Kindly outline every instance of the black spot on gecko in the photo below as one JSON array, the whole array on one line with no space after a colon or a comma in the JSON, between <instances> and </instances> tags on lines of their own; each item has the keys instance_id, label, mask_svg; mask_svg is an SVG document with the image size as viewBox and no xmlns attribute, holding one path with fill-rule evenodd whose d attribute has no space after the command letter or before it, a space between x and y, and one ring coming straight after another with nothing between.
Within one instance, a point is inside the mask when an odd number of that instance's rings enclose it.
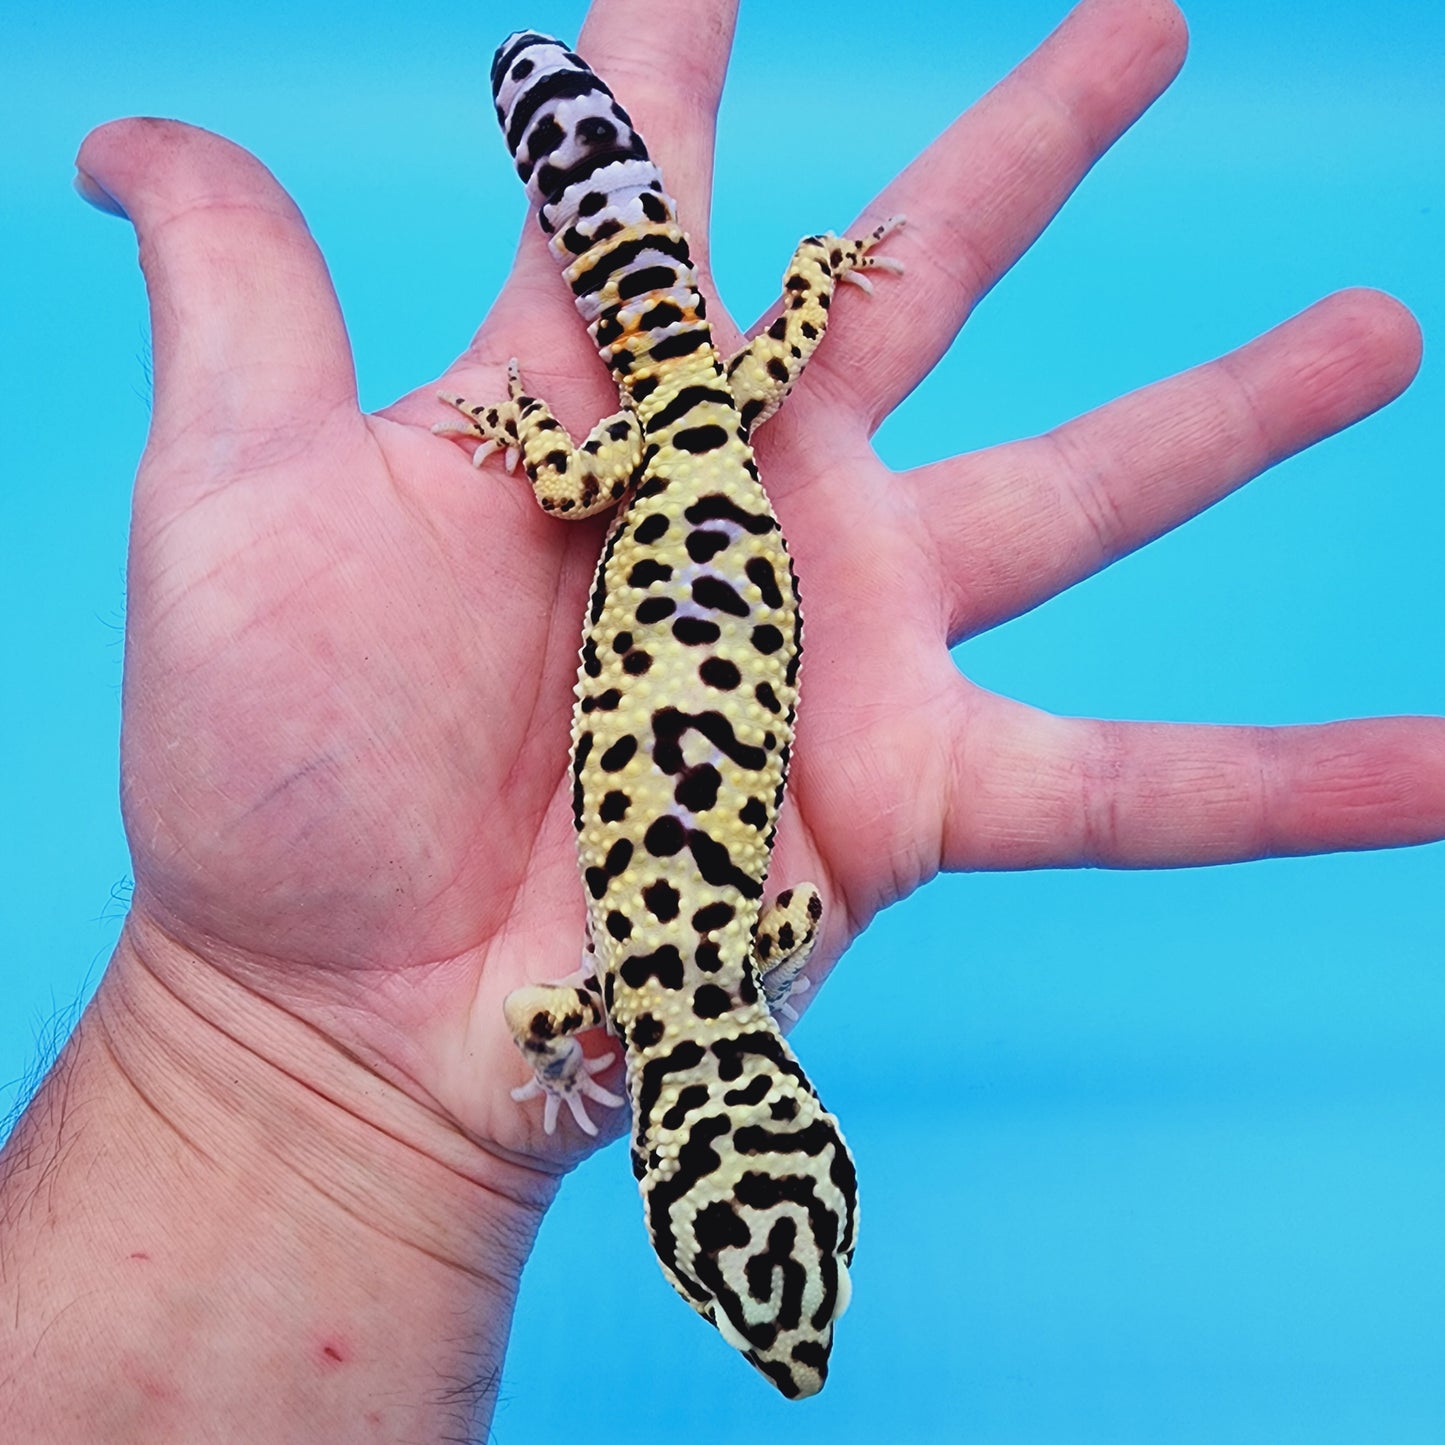
<instances>
[{"instance_id":1,"label":"black spot on gecko","mask_svg":"<svg viewBox=\"0 0 1445 1445\"><path fill-rule=\"evenodd\" d=\"M735 916L735 910L731 904L719 901L707 905L695 912L691 920L692 926L701 934L725 927Z\"/></svg>"},{"instance_id":2,"label":"black spot on gecko","mask_svg":"<svg viewBox=\"0 0 1445 1445\"><path fill-rule=\"evenodd\" d=\"M600 757L599 764L603 771L614 773L624 768L637 751L637 738L630 734L625 734L610 746Z\"/></svg>"},{"instance_id":3,"label":"black spot on gecko","mask_svg":"<svg viewBox=\"0 0 1445 1445\"><path fill-rule=\"evenodd\" d=\"M751 635L751 641L754 648L765 655L769 655L779 650L783 645L783 635L779 629L771 624L763 624L754 628Z\"/></svg>"},{"instance_id":4,"label":"black spot on gecko","mask_svg":"<svg viewBox=\"0 0 1445 1445\"><path fill-rule=\"evenodd\" d=\"M727 848L701 829L692 829L687 836L687 844L702 876L710 885L731 887L746 898L759 898L763 892L761 882L734 864Z\"/></svg>"},{"instance_id":5,"label":"black spot on gecko","mask_svg":"<svg viewBox=\"0 0 1445 1445\"><path fill-rule=\"evenodd\" d=\"M650 515L643 519L634 530L634 537L637 542L646 545L651 545L658 541L669 529L669 519L665 514L658 512Z\"/></svg>"},{"instance_id":6,"label":"black spot on gecko","mask_svg":"<svg viewBox=\"0 0 1445 1445\"><path fill-rule=\"evenodd\" d=\"M689 645L705 645L719 640L721 631L718 625L708 620L683 615L675 621L672 628L673 635L679 641Z\"/></svg>"},{"instance_id":7,"label":"black spot on gecko","mask_svg":"<svg viewBox=\"0 0 1445 1445\"><path fill-rule=\"evenodd\" d=\"M676 991L682 989L684 982L684 967L677 946L665 943L649 955L632 955L624 961L619 971L621 979L629 988L640 989L653 978L665 989Z\"/></svg>"},{"instance_id":8,"label":"black spot on gecko","mask_svg":"<svg viewBox=\"0 0 1445 1445\"><path fill-rule=\"evenodd\" d=\"M689 1085L680 1091L673 1105L659 1121L664 1129L677 1130L683 1125L690 1113L706 1104L709 1098L709 1091L705 1085Z\"/></svg>"},{"instance_id":9,"label":"black spot on gecko","mask_svg":"<svg viewBox=\"0 0 1445 1445\"><path fill-rule=\"evenodd\" d=\"M712 973L719 971L722 965L721 954L719 947L716 943L706 941L698 944L694 952L694 962L701 971Z\"/></svg>"},{"instance_id":10,"label":"black spot on gecko","mask_svg":"<svg viewBox=\"0 0 1445 1445\"><path fill-rule=\"evenodd\" d=\"M726 430L721 426L710 423L676 431L671 439L672 445L678 449L694 454L700 454L714 450L726 444L729 438ZM653 347L653 355L657 356L657 348Z\"/></svg>"},{"instance_id":11,"label":"black spot on gecko","mask_svg":"<svg viewBox=\"0 0 1445 1445\"><path fill-rule=\"evenodd\" d=\"M627 272L618 282L617 293L620 300L633 299L644 294L670 290L678 284L678 276L675 267L664 265L651 265Z\"/></svg>"},{"instance_id":12,"label":"black spot on gecko","mask_svg":"<svg viewBox=\"0 0 1445 1445\"><path fill-rule=\"evenodd\" d=\"M754 1076L749 1083L737 1089L728 1091L724 1096L724 1103L733 1106L758 1104L771 1090L772 1081L768 1075L761 1073Z\"/></svg>"},{"instance_id":13,"label":"black spot on gecko","mask_svg":"<svg viewBox=\"0 0 1445 1445\"><path fill-rule=\"evenodd\" d=\"M704 384L696 384L683 387L648 420L649 431L657 431L672 425L699 405L705 403L713 403L730 408L733 404L732 396L728 391Z\"/></svg>"},{"instance_id":14,"label":"black spot on gecko","mask_svg":"<svg viewBox=\"0 0 1445 1445\"><path fill-rule=\"evenodd\" d=\"M599 807L599 818L604 822L616 822L624 819L631 805L631 799L627 793L613 789L605 795Z\"/></svg>"},{"instance_id":15,"label":"black spot on gecko","mask_svg":"<svg viewBox=\"0 0 1445 1445\"><path fill-rule=\"evenodd\" d=\"M630 937L632 932L632 924L625 914L614 909L608 915L606 922L607 931L615 940L624 941Z\"/></svg>"},{"instance_id":16,"label":"black spot on gecko","mask_svg":"<svg viewBox=\"0 0 1445 1445\"><path fill-rule=\"evenodd\" d=\"M588 116L579 123L576 130L577 138L593 148L609 145L617 140L617 128L612 122L597 116Z\"/></svg>"},{"instance_id":17,"label":"black spot on gecko","mask_svg":"<svg viewBox=\"0 0 1445 1445\"><path fill-rule=\"evenodd\" d=\"M623 670L631 676L642 676L650 669L653 659L649 653L641 649L637 649L628 653L623 662Z\"/></svg>"},{"instance_id":18,"label":"black spot on gecko","mask_svg":"<svg viewBox=\"0 0 1445 1445\"><path fill-rule=\"evenodd\" d=\"M638 623L646 625L665 619L676 610L676 604L673 599L665 597L652 597L645 600L639 604L634 614Z\"/></svg>"},{"instance_id":19,"label":"black spot on gecko","mask_svg":"<svg viewBox=\"0 0 1445 1445\"><path fill-rule=\"evenodd\" d=\"M712 493L704 496L683 511L685 519L693 524L702 524L711 521L729 521L756 535L762 535L776 529L776 522L770 515L747 512L722 493Z\"/></svg>"},{"instance_id":20,"label":"black spot on gecko","mask_svg":"<svg viewBox=\"0 0 1445 1445\"><path fill-rule=\"evenodd\" d=\"M739 1217L730 1201L721 1199L708 1204L695 1215L693 1222L693 1233L703 1254L714 1257L726 1249L744 1247L750 1243L751 1237L749 1226Z\"/></svg>"},{"instance_id":21,"label":"black spot on gecko","mask_svg":"<svg viewBox=\"0 0 1445 1445\"><path fill-rule=\"evenodd\" d=\"M755 797L749 799L739 812L739 817L741 821L756 829L761 830L767 826L768 816L766 807L762 800Z\"/></svg>"},{"instance_id":22,"label":"black spot on gecko","mask_svg":"<svg viewBox=\"0 0 1445 1445\"><path fill-rule=\"evenodd\" d=\"M716 805L722 780L719 772L712 764L704 763L687 770L676 786L674 798L678 804L694 814L706 812Z\"/></svg>"},{"instance_id":23,"label":"black spot on gecko","mask_svg":"<svg viewBox=\"0 0 1445 1445\"><path fill-rule=\"evenodd\" d=\"M565 139L565 132L553 115L548 115L541 118L533 128L527 142L527 156L534 164L550 155Z\"/></svg>"},{"instance_id":24,"label":"black spot on gecko","mask_svg":"<svg viewBox=\"0 0 1445 1445\"><path fill-rule=\"evenodd\" d=\"M782 710L781 704L770 684L764 682L757 685L754 691L754 695L760 704L775 714L780 714Z\"/></svg>"},{"instance_id":25,"label":"black spot on gecko","mask_svg":"<svg viewBox=\"0 0 1445 1445\"><path fill-rule=\"evenodd\" d=\"M768 607L776 609L782 607L783 601L774 570L770 563L763 557L753 557L746 563L745 572L748 578L759 588L763 601Z\"/></svg>"},{"instance_id":26,"label":"black spot on gecko","mask_svg":"<svg viewBox=\"0 0 1445 1445\"><path fill-rule=\"evenodd\" d=\"M676 304L668 300L660 300L653 305L638 318L637 329L643 331L660 331L683 320L683 312Z\"/></svg>"},{"instance_id":27,"label":"black spot on gecko","mask_svg":"<svg viewBox=\"0 0 1445 1445\"><path fill-rule=\"evenodd\" d=\"M642 896L644 903L655 918L662 922L669 922L676 918L679 912L680 898L679 892L665 880L659 879L644 889Z\"/></svg>"},{"instance_id":28,"label":"black spot on gecko","mask_svg":"<svg viewBox=\"0 0 1445 1445\"><path fill-rule=\"evenodd\" d=\"M643 589L656 583L670 581L673 574L672 567L649 558L645 558L634 565L628 576L628 584L635 588Z\"/></svg>"},{"instance_id":29,"label":"black spot on gecko","mask_svg":"<svg viewBox=\"0 0 1445 1445\"><path fill-rule=\"evenodd\" d=\"M583 713L614 711L619 706L621 699L621 692L613 687L594 697L590 696L585 697L581 700L580 709Z\"/></svg>"},{"instance_id":30,"label":"black spot on gecko","mask_svg":"<svg viewBox=\"0 0 1445 1445\"><path fill-rule=\"evenodd\" d=\"M753 1154L802 1154L815 1157L831 1146L834 1136L833 1131L823 1119L816 1119L802 1129L787 1131L773 1131L758 1125L749 1125L737 1131L736 1140L738 1151Z\"/></svg>"},{"instance_id":31,"label":"black spot on gecko","mask_svg":"<svg viewBox=\"0 0 1445 1445\"><path fill-rule=\"evenodd\" d=\"M650 357L656 361L671 359L690 354L711 344L711 334L707 327L697 329L679 331L655 343L650 350Z\"/></svg>"},{"instance_id":32,"label":"black spot on gecko","mask_svg":"<svg viewBox=\"0 0 1445 1445\"><path fill-rule=\"evenodd\" d=\"M581 775L594 741L592 732L588 731L581 734L578 739L574 750L573 767L573 809L574 823L577 829L581 830L584 796Z\"/></svg>"},{"instance_id":33,"label":"black spot on gecko","mask_svg":"<svg viewBox=\"0 0 1445 1445\"><path fill-rule=\"evenodd\" d=\"M666 206L658 196L649 192L642 192L639 197L639 201L645 216L655 223L665 223L668 219L668 211Z\"/></svg>"},{"instance_id":34,"label":"black spot on gecko","mask_svg":"<svg viewBox=\"0 0 1445 1445\"><path fill-rule=\"evenodd\" d=\"M671 814L664 814L653 821L648 827L643 842L648 853L656 857L673 856L682 850L686 837L681 821Z\"/></svg>"},{"instance_id":35,"label":"black spot on gecko","mask_svg":"<svg viewBox=\"0 0 1445 1445\"><path fill-rule=\"evenodd\" d=\"M590 329L596 346L600 349L608 347L622 336L624 331L623 325L615 313L601 313Z\"/></svg>"},{"instance_id":36,"label":"black spot on gecko","mask_svg":"<svg viewBox=\"0 0 1445 1445\"><path fill-rule=\"evenodd\" d=\"M731 539L726 532L705 529L691 532L688 536L685 544L689 557L696 563L707 563L718 553L729 546Z\"/></svg>"},{"instance_id":37,"label":"black spot on gecko","mask_svg":"<svg viewBox=\"0 0 1445 1445\"><path fill-rule=\"evenodd\" d=\"M635 1049L644 1050L654 1046L663 1038L664 1030L662 1023L650 1013L643 1013L634 1022L631 1033L631 1042Z\"/></svg>"},{"instance_id":38,"label":"black spot on gecko","mask_svg":"<svg viewBox=\"0 0 1445 1445\"><path fill-rule=\"evenodd\" d=\"M724 612L735 616L746 617L750 610L747 603L730 584L721 578L706 574L692 583L691 594L694 601L710 610Z\"/></svg>"},{"instance_id":39,"label":"black spot on gecko","mask_svg":"<svg viewBox=\"0 0 1445 1445\"><path fill-rule=\"evenodd\" d=\"M692 1006L695 1016L705 1019L712 1019L721 1017L731 1011L732 1002L726 990L715 984L701 984L695 991Z\"/></svg>"},{"instance_id":40,"label":"black spot on gecko","mask_svg":"<svg viewBox=\"0 0 1445 1445\"><path fill-rule=\"evenodd\" d=\"M725 691L735 689L740 683L741 675L735 664L721 657L710 657L701 664L698 671L700 679L706 684L714 688Z\"/></svg>"}]
</instances>

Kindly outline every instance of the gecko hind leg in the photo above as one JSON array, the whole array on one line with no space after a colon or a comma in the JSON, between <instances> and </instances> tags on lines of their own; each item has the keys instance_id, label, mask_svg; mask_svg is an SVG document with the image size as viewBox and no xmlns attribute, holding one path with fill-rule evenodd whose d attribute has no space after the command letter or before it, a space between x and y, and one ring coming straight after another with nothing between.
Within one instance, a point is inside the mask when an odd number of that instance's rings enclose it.
<instances>
[{"instance_id":1,"label":"gecko hind leg","mask_svg":"<svg viewBox=\"0 0 1445 1445\"><path fill-rule=\"evenodd\" d=\"M508 365L508 400L479 405L456 393L441 391L437 397L463 415L464 423L444 422L431 427L434 434L476 440L472 463L479 468L492 452L501 448L508 473L514 471L519 459L539 505L547 512L578 521L611 507L623 496L642 464L643 442L640 424L632 411L626 409L599 422L581 445L577 445L544 403L524 390L515 358Z\"/></svg>"},{"instance_id":2,"label":"gecko hind leg","mask_svg":"<svg viewBox=\"0 0 1445 1445\"><path fill-rule=\"evenodd\" d=\"M503 1004L504 1015L516 1045L533 1070L533 1077L510 1093L519 1102L541 1095L544 1099L543 1132L554 1134L561 1105L565 1103L576 1123L588 1136L596 1136L599 1130L588 1114L583 1099L590 1099L607 1107L619 1107L625 1101L596 1082L592 1076L608 1067L612 1059L606 1055L587 1059L577 1035L586 1030L606 1026L606 1017L594 978L586 977L583 982L525 986L508 994Z\"/></svg>"},{"instance_id":3,"label":"gecko hind leg","mask_svg":"<svg viewBox=\"0 0 1445 1445\"><path fill-rule=\"evenodd\" d=\"M801 973L817 943L823 908L818 888L810 883L803 883L781 893L761 914L754 937L753 960L768 1007L775 1016L795 1021L800 1016L789 999L799 996L811 987L810 980Z\"/></svg>"}]
</instances>

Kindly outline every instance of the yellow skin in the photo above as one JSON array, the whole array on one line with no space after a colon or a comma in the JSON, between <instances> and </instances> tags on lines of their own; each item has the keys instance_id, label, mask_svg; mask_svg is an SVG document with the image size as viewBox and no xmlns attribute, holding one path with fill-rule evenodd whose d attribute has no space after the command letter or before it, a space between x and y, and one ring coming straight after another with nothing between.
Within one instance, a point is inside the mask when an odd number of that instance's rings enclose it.
<instances>
[{"instance_id":1,"label":"yellow skin","mask_svg":"<svg viewBox=\"0 0 1445 1445\"><path fill-rule=\"evenodd\" d=\"M79 163L137 226L153 311L156 410L136 489L129 585L122 777L137 889L118 963L284 1007L316 1046L333 1046L413 1102L511 1196L542 1206L556 1178L594 1145L572 1133L551 1136L507 1094L525 1075L501 1016L506 993L573 968L582 921L566 762L577 631L604 522L558 527L523 486L479 486L454 442L432 436L438 385L471 396L503 395L508 357L526 356L528 379L578 435L616 398L529 218L513 274L470 348L443 372L376 416L360 414L346 337L324 264L292 203L255 159L220 138L170 122L130 120L92 134ZM1276 461L1367 414L1404 389L1419 363L1419 333L1403 307L1373 292L1335 295L1226 358L1121 399L1052 433L895 475L873 453L868 436L949 345L971 308L1034 238L1092 162L1174 76L1186 47L1180 15L1161 0L1086 0L1018 71L976 104L869 207L911 219L893 249L909 270L886 304L843 293L829 343L759 442L760 465L809 593L807 694L773 876L818 881L827 910L817 960L830 964L872 915L944 869L1170 865L1420 842L1445 833L1445 727L1436 719L1380 719L1296 729L1203 728L1059 718L983 691L957 672L946 645L1017 615L1199 512ZM734 17L731 0L647 7L599 0L578 45L631 112L678 197L723 352L741 340L711 287L706 244L714 113ZM689 57L683 72L654 64L656 54Z\"/></svg>"}]
</instances>

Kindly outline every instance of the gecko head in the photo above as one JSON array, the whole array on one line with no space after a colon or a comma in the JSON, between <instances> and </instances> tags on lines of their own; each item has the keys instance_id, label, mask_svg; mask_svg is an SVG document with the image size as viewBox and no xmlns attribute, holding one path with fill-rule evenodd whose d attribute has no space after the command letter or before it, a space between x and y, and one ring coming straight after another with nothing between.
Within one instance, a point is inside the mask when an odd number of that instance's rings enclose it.
<instances>
[{"instance_id":1,"label":"gecko head","mask_svg":"<svg viewBox=\"0 0 1445 1445\"><path fill-rule=\"evenodd\" d=\"M851 1291L848 1269L856 1238L856 1173L836 1122L810 1094L800 1094L798 1116L781 1125L764 1110L762 1119L737 1124L731 1131L732 1157L710 1198L692 1214L692 1257L684 1262L695 1306L713 1322L720 1334L790 1399L816 1395L826 1380L835 1324L848 1305Z\"/></svg>"},{"instance_id":2,"label":"gecko head","mask_svg":"<svg viewBox=\"0 0 1445 1445\"><path fill-rule=\"evenodd\" d=\"M726 1304L720 1299L713 1301L711 1319L725 1340L742 1354L789 1399L805 1398L818 1393L826 1381L835 1323L846 1309L851 1295L851 1284L845 1261L833 1258L832 1304L810 1316L804 1303L797 1322L788 1327L777 1317L755 1322L749 1321L746 1305L739 1312L744 1322L739 1325L730 1306L742 1303L738 1295Z\"/></svg>"}]
</instances>

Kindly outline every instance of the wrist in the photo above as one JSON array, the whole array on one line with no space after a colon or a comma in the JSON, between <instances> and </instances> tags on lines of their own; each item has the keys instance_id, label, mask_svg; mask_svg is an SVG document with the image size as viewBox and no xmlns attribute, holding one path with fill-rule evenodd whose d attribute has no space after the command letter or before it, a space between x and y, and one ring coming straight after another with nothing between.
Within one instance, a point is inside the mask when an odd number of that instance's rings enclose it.
<instances>
[{"instance_id":1,"label":"wrist","mask_svg":"<svg viewBox=\"0 0 1445 1445\"><path fill-rule=\"evenodd\" d=\"M0 1174L4 1293L30 1368L0 1392L0 1415L24 1425L23 1438L167 1441L200 1438L269 1439L432 1438L455 1430L499 1373L517 1280L556 1179L491 1153L310 1025L204 963L134 916L95 999L6 1149Z\"/></svg>"}]
</instances>

